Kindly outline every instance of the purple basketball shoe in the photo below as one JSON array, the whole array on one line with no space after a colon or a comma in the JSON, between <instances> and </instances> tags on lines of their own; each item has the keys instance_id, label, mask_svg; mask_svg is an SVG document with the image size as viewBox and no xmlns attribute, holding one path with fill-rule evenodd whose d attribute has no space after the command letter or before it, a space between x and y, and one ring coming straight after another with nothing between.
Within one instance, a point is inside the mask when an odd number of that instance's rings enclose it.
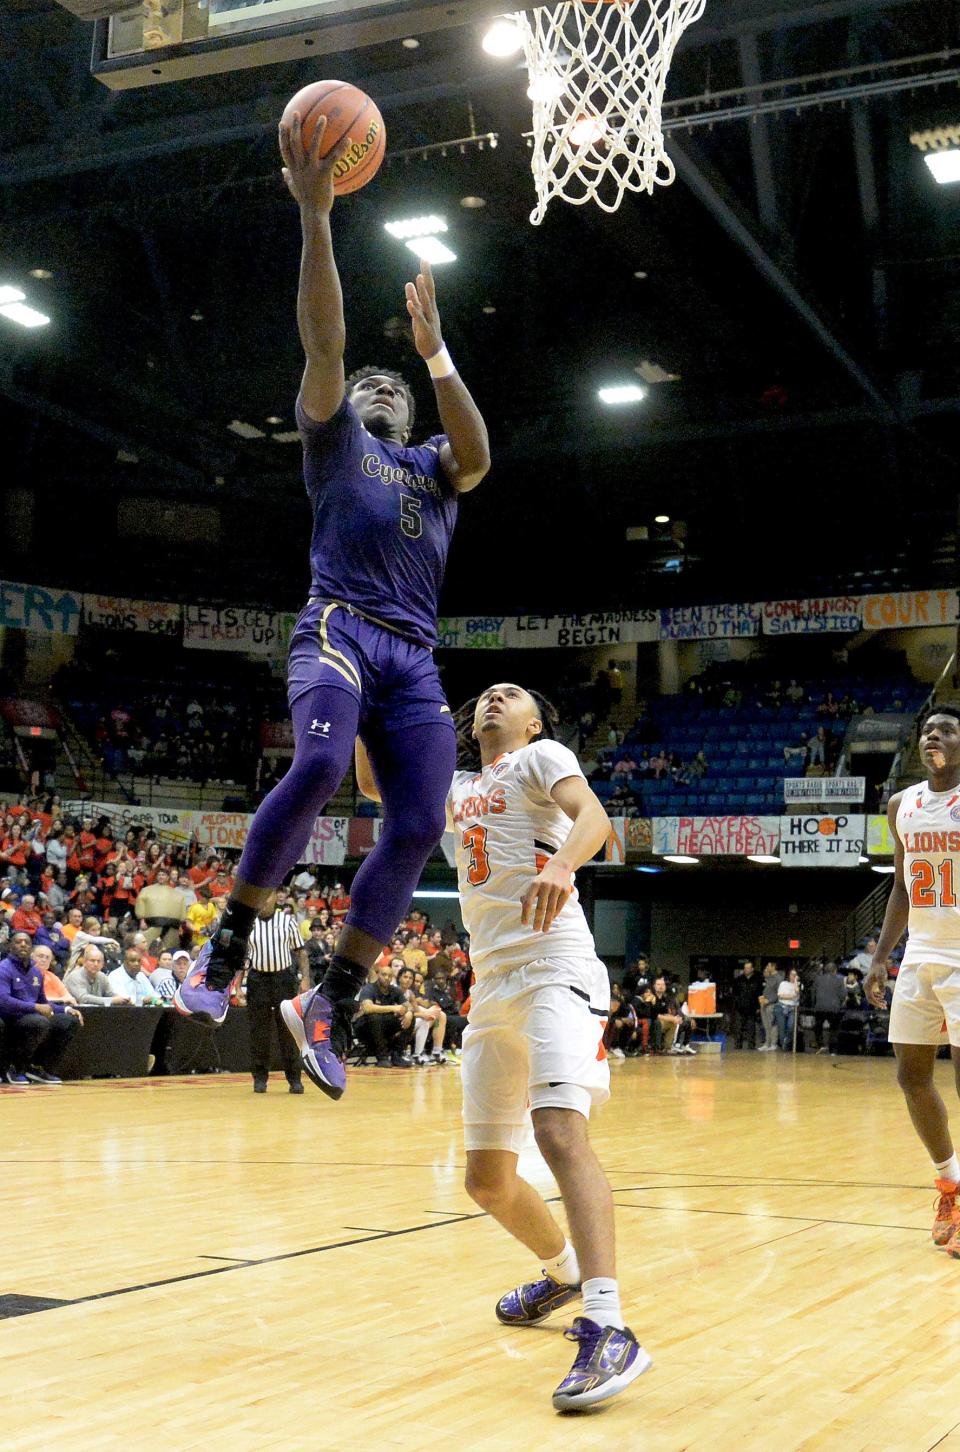
<instances>
[{"instance_id":1,"label":"purple basketball shoe","mask_svg":"<svg viewBox=\"0 0 960 1452\"><path fill-rule=\"evenodd\" d=\"M640 1345L632 1332L626 1328L603 1327L584 1317L576 1317L572 1327L565 1332L566 1338L579 1342L579 1349L570 1371L553 1394L553 1405L559 1411L574 1411L591 1407L616 1396L652 1365L652 1359Z\"/></svg>"},{"instance_id":2,"label":"purple basketball shoe","mask_svg":"<svg viewBox=\"0 0 960 1452\"><path fill-rule=\"evenodd\" d=\"M528 1325L537 1323L564 1306L581 1294L580 1284L571 1285L558 1281L545 1272L542 1280L524 1284L506 1293L497 1303L495 1313L500 1322L507 1325Z\"/></svg>"},{"instance_id":3,"label":"purple basketball shoe","mask_svg":"<svg viewBox=\"0 0 960 1452\"><path fill-rule=\"evenodd\" d=\"M219 1027L225 1019L229 1006L233 977L222 990L207 986L207 975L216 940L212 939L204 944L185 978L174 993L173 1006L182 1014L210 1027ZM234 977L242 970L242 963Z\"/></svg>"},{"instance_id":4,"label":"purple basketball shoe","mask_svg":"<svg viewBox=\"0 0 960 1452\"><path fill-rule=\"evenodd\" d=\"M343 1017L316 987L280 1004L283 1021L299 1047L303 1070L315 1085L335 1101L342 1096L346 1087L346 1073L343 1060L350 1047L350 1030Z\"/></svg>"}]
</instances>

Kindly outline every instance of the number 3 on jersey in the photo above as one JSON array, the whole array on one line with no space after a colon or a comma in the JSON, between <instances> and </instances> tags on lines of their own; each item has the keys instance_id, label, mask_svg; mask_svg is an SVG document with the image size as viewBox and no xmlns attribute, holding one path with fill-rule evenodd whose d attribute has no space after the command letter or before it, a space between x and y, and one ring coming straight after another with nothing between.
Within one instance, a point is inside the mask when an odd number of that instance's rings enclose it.
<instances>
[{"instance_id":1,"label":"number 3 on jersey","mask_svg":"<svg viewBox=\"0 0 960 1452\"><path fill-rule=\"evenodd\" d=\"M471 854L467 872L467 879L471 886L483 885L489 879L491 872L489 860L486 850L487 828L476 824L462 833L462 847Z\"/></svg>"},{"instance_id":2,"label":"number 3 on jersey","mask_svg":"<svg viewBox=\"0 0 960 1452\"><path fill-rule=\"evenodd\" d=\"M954 882L954 865L951 859L945 858L936 865L925 859L917 859L910 862L910 905L917 908L937 906L955 908L957 904ZM936 883L937 870L940 878L939 898Z\"/></svg>"}]
</instances>

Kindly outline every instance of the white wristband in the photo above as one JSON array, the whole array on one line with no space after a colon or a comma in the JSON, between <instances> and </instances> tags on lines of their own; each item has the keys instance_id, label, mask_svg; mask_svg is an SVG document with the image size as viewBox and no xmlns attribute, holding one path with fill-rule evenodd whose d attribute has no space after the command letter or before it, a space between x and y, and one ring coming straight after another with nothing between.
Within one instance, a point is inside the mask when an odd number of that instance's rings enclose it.
<instances>
[{"instance_id":1,"label":"white wristband","mask_svg":"<svg viewBox=\"0 0 960 1452\"><path fill-rule=\"evenodd\" d=\"M433 379L441 379L449 377L456 372L455 366L445 345L442 345L438 352L425 360L430 374Z\"/></svg>"}]
</instances>

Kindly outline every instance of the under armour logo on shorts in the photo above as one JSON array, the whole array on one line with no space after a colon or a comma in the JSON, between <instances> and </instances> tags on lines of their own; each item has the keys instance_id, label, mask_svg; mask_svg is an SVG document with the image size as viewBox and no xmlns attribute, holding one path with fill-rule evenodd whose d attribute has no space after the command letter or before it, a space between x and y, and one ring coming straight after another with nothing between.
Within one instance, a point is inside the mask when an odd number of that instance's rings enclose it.
<instances>
[{"instance_id":1,"label":"under armour logo on shorts","mask_svg":"<svg viewBox=\"0 0 960 1452\"><path fill-rule=\"evenodd\" d=\"M321 722L318 719L314 719L311 723L309 730L309 734L319 735L329 740L331 722Z\"/></svg>"}]
</instances>

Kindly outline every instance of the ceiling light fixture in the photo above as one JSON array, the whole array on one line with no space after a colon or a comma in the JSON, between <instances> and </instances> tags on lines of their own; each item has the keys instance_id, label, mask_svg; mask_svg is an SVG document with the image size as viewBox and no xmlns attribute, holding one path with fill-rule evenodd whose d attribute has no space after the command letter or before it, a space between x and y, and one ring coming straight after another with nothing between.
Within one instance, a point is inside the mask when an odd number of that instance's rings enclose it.
<instances>
[{"instance_id":1,"label":"ceiling light fixture","mask_svg":"<svg viewBox=\"0 0 960 1452\"><path fill-rule=\"evenodd\" d=\"M496 313L496 309L494 305L487 304L482 307L482 311L484 315L492 315Z\"/></svg>"},{"instance_id":2,"label":"ceiling light fixture","mask_svg":"<svg viewBox=\"0 0 960 1452\"><path fill-rule=\"evenodd\" d=\"M559 100L563 95L566 89L566 84L562 75L556 71L546 71L531 82L527 89L526 95L531 101L540 102L548 104Z\"/></svg>"},{"instance_id":3,"label":"ceiling light fixture","mask_svg":"<svg viewBox=\"0 0 960 1452\"><path fill-rule=\"evenodd\" d=\"M654 522L662 525L670 522L670 517L664 514L661 514L654 517Z\"/></svg>"},{"instance_id":4,"label":"ceiling light fixture","mask_svg":"<svg viewBox=\"0 0 960 1452\"><path fill-rule=\"evenodd\" d=\"M40 280L48 280L52 278L53 274L51 271L41 267L30 269L29 275Z\"/></svg>"},{"instance_id":5,"label":"ceiling light fixture","mask_svg":"<svg viewBox=\"0 0 960 1452\"><path fill-rule=\"evenodd\" d=\"M51 321L49 317L30 307L21 302L11 302L0 306L0 314L26 328L31 328L46 325Z\"/></svg>"},{"instance_id":6,"label":"ceiling light fixture","mask_svg":"<svg viewBox=\"0 0 960 1452\"><path fill-rule=\"evenodd\" d=\"M257 439L265 437L264 432L252 425L243 421L234 419L227 425L227 429L242 438L249 440Z\"/></svg>"},{"instance_id":7,"label":"ceiling light fixture","mask_svg":"<svg viewBox=\"0 0 960 1452\"><path fill-rule=\"evenodd\" d=\"M925 163L937 182L942 185L960 182L960 124L955 124L910 134L910 143L923 153Z\"/></svg>"},{"instance_id":8,"label":"ceiling light fixture","mask_svg":"<svg viewBox=\"0 0 960 1452\"><path fill-rule=\"evenodd\" d=\"M699 865L699 858L683 854L665 854L662 860L680 865Z\"/></svg>"},{"instance_id":9,"label":"ceiling light fixture","mask_svg":"<svg viewBox=\"0 0 960 1452\"><path fill-rule=\"evenodd\" d=\"M781 859L777 856L770 854L747 854L747 860L761 864L780 865Z\"/></svg>"},{"instance_id":10,"label":"ceiling light fixture","mask_svg":"<svg viewBox=\"0 0 960 1452\"><path fill-rule=\"evenodd\" d=\"M195 310L190 316L190 320L197 322L203 320L203 314L199 310Z\"/></svg>"},{"instance_id":11,"label":"ceiling light fixture","mask_svg":"<svg viewBox=\"0 0 960 1452\"><path fill-rule=\"evenodd\" d=\"M871 870L877 873L884 875L894 874L895 869L894 865L880 865L874 864Z\"/></svg>"},{"instance_id":12,"label":"ceiling light fixture","mask_svg":"<svg viewBox=\"0 0 960 1452\"><path fill-rule=\"evenodd\" d=\"M425 889L415 891L411 894L414 899L457 899L460 895L458 891L454 890L429 890Z\"/></svg>"},{"instance_id":13,"label":"ceiling light fixture","mask_svg":"<svg viewBox=\"0 0 960 1452\"><path fill-rule=\"evenodd\" d=\"M486 202L484 198L474 195L468 195L461 198L459 203L462 208L469 210L478 210L486 207Z\"/></svg>"},{"instance_id":14,"label":"ceiling light fixture","mask_svg":"<svg viewBox=\"0 0 960 1452\"><path fill-rule=\"evenodd\" d=\"M265 422L269 425L279 425L284 420L279 416L271 415L266 417Z\"/></svg>"},{"instance_id":15,"label":"ceiling light fixture","mask_svg":"<svg viewBox=\"0 0 960 1452\"><path fill-rule=\"evenodd\" d=\"M960 182L960 147L942 151L932 152L924 156L925 163L936 181L942 185Z\"/></svg>"},{"instance_id":16,"label":"ceiling light fixture","mask_svg":"<svg viewBox=\"0 0 960 1452\"><path fill-rule=\"evenodd\" d=\"M482 39L482 47L488 54L500 58L506 58L518 52L523 47L523 37L520 28L512 21L501 17L489 27Z\"/></svg>"},{"instance_id":17,"label":"ceiling light fixture","mask_svg":"<svg viewBox=\"0 0 960 1452\"><path fill-rule=\"evenodd\" d=\"M420 47L420 41L414 37L407 37L402 39L401 43L403 47L409 50L414 50Z\"/></svg>"},{"instance_id":18,"label":"ceiling light fixture","mask_svg":"<svg viewBox=\"0 0 960 1452\"><path fill-rule=\"evenodd\" d=\"M598 390L598 396L603 403L611 406L639 402L646 396L646 390L635 383L603 387Z\"/></svg>"},{"instance_id":19,"label":"ceiling light fixture","mask_svg":"<svg viewBox=\"0 0 960 1452\"><path fill-rule=\"evenodd\" d=\"M6 285L0 285L0 305L4 305L14 303L25 301L25 295L22 290L12 286Z\"/></svg>"},{"instance_id":20,"label":"ceiling light fixture","mask_svg":"<svg viewBox=\"0 0 960 1452\"><path fill-rule=\"evenodd\" d=\"M604 135L604 129L601 123L596 117L588 116L582 116L576 120L569 132L570 140L577 146L588 146L599 140Z\"/></svg>"},{"instance_id":21,"label":"ceiling light fixture","mask_svg":"<svg viewBox=\"0 0 960 1452\"><path fill-rule=\"evenodd\" d=\"M456 260L456 255L437 236L417 236L407 240L404 245L419 258L434 265L452 262Z\"/></svg>"},{"instance_id":22,"label":"ceiling light fixture","mask_svg":"<svg viewBox=\"0 0 960 1452\"><path fill-rule=\"evenodd\" d=\"M425 216L388 222L384 224L385 229L390 235L399 240L406 240L414 237L418 238L448 231L447 223L442 217L431 214Z\"/></svg>"}]
</instances>

